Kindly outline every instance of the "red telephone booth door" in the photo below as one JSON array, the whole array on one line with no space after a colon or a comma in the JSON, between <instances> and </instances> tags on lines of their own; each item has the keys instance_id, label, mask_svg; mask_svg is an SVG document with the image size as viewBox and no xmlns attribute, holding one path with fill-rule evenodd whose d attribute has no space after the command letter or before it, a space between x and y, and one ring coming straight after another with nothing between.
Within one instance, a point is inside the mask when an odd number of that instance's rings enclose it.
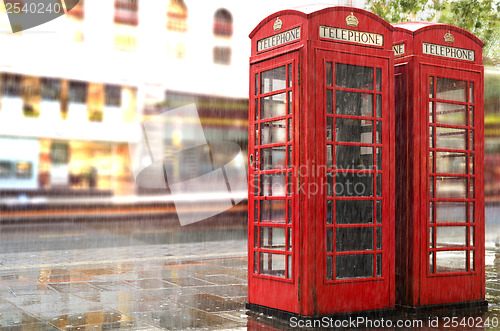
<instances>
[{"instance_id":1,"label":"red telephone booth door","mask_svg":"<svg viewBox=\"0 0 500 331\"><path fill-rule=\"evenodd\" d=\"M318 82L317 98L317 109L322 111L323 130L318 137L318 154L323 158L319 163L326 166L321 183L325 189L318 202L317 244L322 253L318 265L317 292L317 306L322 309L334 308L336 312L381 309L393 306L394 297L391 293L391 281L394 286L391 248L394 244L393 221L391 216L389 144L390 134L390 97L391 81L388 58L363 56L331 51L318 51L316 76L325 78ZM325 314L327 310L317 312Z\"/></svg>"},{"instance_id":2,"label":"red telephone booth door","mask_svg":"<svg viewBox=\"0 0 500 331\"><path fill-rule=\"evenodd\" d=\"M299 218L294 205L298 203L297 190L294 180L297 170L294 166L297 154L295 130L296 125L295 114L297 108L298 90L298 63L299 51L252 64L250 71L251 76L249 127L249 207L249 229L249 252L249 282L248 297L249 303L298 313L298 260L297 239Z\"/></svg>"},{"instance_id":3,"label":"red telephone booth door","mask_svg":"<svg viewBox=\"0 0 500 331\"><path fill-rule=\"evenodd\" d=\"M484 299L484 288L478 268L483 265L484 247L479 239L484 236L483 172L475 169L483 169L483 145L476 143L481 141L482 103L481 73L439 68L422 65L421 74L421 137L425 137L427 142L422 148L422 175L421 224L421 305L428 305L462 301L467 297L471 301Z\"/></svg>"}]
</instances>

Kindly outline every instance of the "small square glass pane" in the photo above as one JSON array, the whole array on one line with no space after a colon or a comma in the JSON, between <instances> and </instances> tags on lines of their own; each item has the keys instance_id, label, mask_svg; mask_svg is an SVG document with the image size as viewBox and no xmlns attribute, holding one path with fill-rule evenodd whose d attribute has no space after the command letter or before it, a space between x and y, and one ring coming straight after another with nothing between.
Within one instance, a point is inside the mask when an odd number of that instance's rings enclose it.
<instances>
[{"instance_id":1,"label":"small square glass pane","mask_svg":"<svg viewBox=\"0 0 500 331\"><path fill-rule=\"evenodd\" d=\"M436 273L446 273L459 272L463 272L467 271L466 260L467 256L466 251L437 251L436 254Z\"/></svg>"},{"instance_id":2,"label":"small square glass pane","mask_svg":"<svg viewBox=\"0 0 500 331\"><path fill-rule=\"evenodd\" d=\"M278 121L266 122L261 124L261 145L279 143L286 143L287 141L286 120L279 120Z\"/></svg>"},{"instance_id":3,"label":"small square glass pane","mask_svg":"<svg viewBox=\"0 0 500 331\"><path fill-rule=\"evenodd\" d=\"M462 247L467 247L467 226L436 226L436 247L439 248Z\"/></svg>"},{"instance_id":4,"label":"small square glass pane","mask_svg":"<svg viewBox=\"0 0 500 331\"><path fill-rule=\"evenodd\" d=\"M336 169L367 170L373 170L373 147L358 146L348 145L335 145L335 163ZM327 166L328 164L328 155L327 153ZM328 168L332 168L329 165ZM330 145L327 146L331 147Z\"/></svg>"},{"instance_id":5,"label":"small square glass pane","mask_svg":"<svg viewBox=\"0 0 500 331\"><path fill-rule=\"evenodd\" d=\"M260 170L282 170L286 168L286 146L276 146L278 147L266 148L262 148L260 151L260 158L261 156L260 165Z\"/></svg>"},{"instance_id":6,"label":"small square glass pane","mask_svg":"<svg viewBox=\"0 0 500 331\"><path fill-rule=\"evenodd\" d=\"M273 95L259 99L261 100L261 118L264 119L281 116L285 116L287 113L287 106L286 93L281 93Z\"/></svg>"},{"instance_id":7,"label":"small square glass pane","mask_svg":"<svg viewBox=\"0 0 500 331\"><path fill-rule=\"evenodd\" d=\"M429 248L435 248L434 237L434 227L429 227Z\"/></svg>"},{"instance_id":8,"label":"small square glass pane","mask_svg":"<svg viewBox=\"0 0 500 331\"><path fill-rule=\"evenodd\" d=\"M334 192L337 197L373 197L373 174L363 173L337 173L335 179L335 183Z\"/></svg>"},{"instance_id":9,"label":"small square glass pane","mask_svg":"<svg viewBox=\"0 0 500 331\"><path fill-rule=\"evenodd\" d=\"M467 178L461 177L436 177L436 198L455 199L467 199Z\"/></svg>"},{"instance_id":10,"label":"small square glass pane","mask_svg":"<svg viewBox=\"0 0 500 331\"><path fill-rule=\"evenodd\" d=\"M286 264L286 255L282 254L260 253L259 259L260 265L260 274L265 275L273 276L283 278L285 278Z\"/></svg>"},{"instance_id":11,"label":"small square glass pane","mask_svg":"<svg viewBox=\"0 0 500 331\"><path fill-rule=\"evenodd\" d=\"M474 93L474 82L469 82L469 103L473 103L475 102Z\"/></svg>"},{"instance_id":12,"label":"small square glass pane","mask_svg":"<svg viewBox=\"0 0 500 331\"><path fill-rule=\"evenodd\" d=\"M262 94L279 90L286 88L286 71L285 66L281 66L270 70L265 71L261 73L261 94Z\"/></svg>"},{"instance_id":13,"label":"small square glass pane","mask_svg":"<svg viewBox=\"0 0 500 331\"><path fill-rule=\"evenodd\" d=\"M368 67L345 64L339 63L335 63L335 82L336 86L341 87L358 89L373 90L373 77L374 71L372 67Z\"/></svg>"},{"instance_id":14,"label":"small square glass pane","mask_svg":"<svg viewBox=\"0 0 500 331\"><path fill-rule=\"evenodd\" d=\"M374 250L374 229L371 227L360 227L358 228L336 228L335 239L335 247L337 252L350 251L359 251Z\"/></svg>"},{"instance_id":15,"label":"small square glass pane","mask_svg":"<svg viewBox=\"0 0 500 331\"><path fill-rule=\"evenodd\" d=\"M284 200L261 200L260 209L260 218L261 222L285 223L286 215L286 209L285 211L286 201Z\"/></svg>"},{"instance_id":16,"label":"small square glass pane","mask_svg":"<svg viewBox=\"0 0 500 331\"><path fill-rule=\"evenodd\" d=\"M335 218L336 224L360 224L373 223L374 212L373 207L374 206L373 201L369 200L335 200Z\"/></svg>"},{"instance_id":17,"label":"small square glass pane","mask_svg":"<svg viewBox=\"0 0 500 331\"><path fill-rule=\"evenodd\" d=\"M467 222L467 202L456 202L440 201L435 202L436 206L436 223L463 223Z\"/></svg>"},{"instance_id":18,"label":"small square glass pane","mask_svg":"<svg viewBox=\"0 0 500 331\"><path fill-rule=\"evenodd\" d=\"M373 277L374 271L374 254L350 254L348 255L340 255L336 256L335 271L336 269L336 279L362 278L365 277Z\"/></svg>"},{"instance_id":19,"label":"small square glass pane","mask_svg":"<svg viewBox=\"0 0 500 331\"><path fill-rule=\"evenodd\" d=\"M280 173L278 174L269 174L261 175L260 184L262 196L286 196L286 180L285 173Z\"/></svg>"},{"instance_id":20,"label":"small square glass pane","mask_svg":"<svg viewBox=\"0 0 500 331\"><path fill-rule=\"evenodd\" d=\"M376 98L376 117L381 118L382 116L382 95L377 95Z\"/></svg>"},{"instance_id":21,"label":"small square glass pane","mask_svg":"<svg viewBox=\"0 0 500 331\"><path fill-rule=\"evenodd\" d=\"M327 90L327 114L333 114L333 90Z\"/></svg>"},{"instance_id":22,"label":"small square glass pane","mask_svg":"<svg viewBox=\"0 0 500 331\"><path fill-rule=\"evenodd\" d=\"M373 142L373 121L356 119L346 118L336 118L335 123L336 131L335 129L336 137L336 141L341 142L349 142L364 143L369 144Z\"/></svg>"},{"instance_id":23,"label":"small square glass pane","mask_svg":"<svg viewBox=\"0 0 500 331\"><path fill-rule=\"evenodd\" d=\"M475 245L475 227L473 226L472 225L469 229L469 243L470 247L474 247Z\"/></svg>"},{"instance_id":24,"label":"small square glass pane","mask_svg":"<svg viewBox=\"0 0 500 331\"><path fill-rule=\"evenodd\" d=\"M436 80L436 98L438 99L454 101L459 101L466 102L467 94L467 83L466 81L443 78L438 77Z\"/></svg>"},{"instance_id":25,"label":"small square glass pane","mask_svg":"<svg viewBox=\"0 0 500 331\"><path fill-rule=\"evenodd\" d=\"M376 230L376 249L378 250L382 250L382 241L383 235L382 237L383 231L382 227L377 227Z\"/></svg>"},{"instance_id":26,"label":"small square glass pane","mask_svg":"<svg viewBox=\"0 0 500 331\"><path fill-rule=\"evenodd\" d=\"M327 141L333 141L333 118L331 117L327 117L327 121L326 134Z\"/></svg>"},{"instance_id":27,"label":"small square glass pane","mask_svg":"<svg viewBox=\"0 0 500 331\"><path fill-rule=\"evenodd\" d=\"M285 241L286 243L285 230L287 229L280 227L260 227L260 248L264 249L277 250L285 250Z\"/></svg>"},{"instance_id":28,"label":"small square glass pane","mask_svg":"<svg viewBox=\"0 0 500 331\"><path fill-rule=\"evenodd\" d=\"M466 148L467 137L467 133L465 129L460 129L440 127L436 127L436 148L452 149L456 149L465 150Z\"/></svg>"},{"instance_id":29,"label":"small square glass pane","mask_svg":"<svg viewBox=\"0 0 500 331\"><path fill-rule=\"evenodd\" d=\"M435 122L440 124L459 125L467 125L467 105L460 105L448 103L438 102L436 103L435 118Z\"/></svg>"},{"instance_id":30,"label":"small square glass pane","mask_svg":"<svg viewBox=\"0 0 500 331\"><path fill-rule=\"evenodd\" d=\"M329 252L333 252L333 228L327 228L326 231L326 251Z\"/></svg>"},{"instance_id":31,"label":"small square glass pane","mask_svg":"<svg viewBox=\"0 0 500 331\"><path fill-rule=\"evenodd\" d=\"M376 91L379 92L381 91L382 81L382 72L381 68L376 68Z\"/></svg>"},{"instance_id":32,"label":"small square glass pane","mask_svg":"<svg viewBox=\"0 0 500 331\"><path fill-rule=\"evenodd\" d=\"M333 224L333 201L331 200L327 200L326 209L326 218L327 224Z\"/></svg>"},{"instance_id":33,"label":"small square glass pane","mask_svg":"<svg viewBox=\"0 0 500 331\"><path fill-rule=\"evenodd\" d=\"M467 155L466 153L446 152L436 152L436 172L439 173L462 174L466 174Z\"/></svg>"},{"instance_id":34,"label":"small square glass pane","mask_svg":"<svg viewBox=\"0 0 500 331\"><path fill-rule=\"evenodd\" d=\"M349 92L345 91L335 91L335 97L336 109L335 113L339 115L364 116L373 116L373 95L369 93Z\"/></svg>"}]
</instances>

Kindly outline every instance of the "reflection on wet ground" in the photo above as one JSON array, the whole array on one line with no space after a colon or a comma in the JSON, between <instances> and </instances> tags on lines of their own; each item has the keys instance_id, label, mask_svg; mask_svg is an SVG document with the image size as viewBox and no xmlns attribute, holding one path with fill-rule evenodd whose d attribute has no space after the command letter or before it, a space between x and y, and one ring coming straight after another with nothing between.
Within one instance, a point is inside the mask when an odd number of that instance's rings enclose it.
<instances>
[{"instance_id":1,"label":"reflection on wet ground","mask_svg":"<svg viewBox=\"0 0 500 331\"><path fill-rule=\"evenodd\" d=\"M249 316L245 308L247 288L247 277L246 240L217 242L189 243L189 250L182 244L137 246L125 248L102 248L98 253L91 250L60 250L25 253L0 254L0 330L98 330L120 328L136 330L175 329L239 329L278 330L288 328L288 322L257 314ZM487 313L479 315L472 311L460 311L463 316L500 317L500 252L495 257L495 251L489 250L487 254L486 286L489 309ZM412 319L407 315L402 315L397 318ZM204 254L186 254L197 251Z\"/></svg>"}]
</instances>

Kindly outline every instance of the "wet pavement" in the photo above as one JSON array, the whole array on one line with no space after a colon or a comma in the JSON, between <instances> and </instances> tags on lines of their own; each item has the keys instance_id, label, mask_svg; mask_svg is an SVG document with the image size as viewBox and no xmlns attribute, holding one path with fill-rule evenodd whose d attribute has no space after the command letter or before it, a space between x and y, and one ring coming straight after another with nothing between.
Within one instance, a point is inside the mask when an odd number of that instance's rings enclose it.
<instances>
[{"instance_id":1,"label":"wet pavement","mask_svg":"<svg viewBox=\"0 0 500 331\"><path fill-rule=\"evenodd\" d=\"M99 330L119 328L137 330L205 329L242 330L250 329L275 330L288 328L288 321L280 321L261 315L249 315L245 309L247 286L247 240L205 242L87 249L55 250L0 254L0 330ZM500 252L490 248L487 252L486 286L489 311L480 317L500 318ZM464 311L464 315L479 316L474 312Z\"/></svg>"}]
</instances>

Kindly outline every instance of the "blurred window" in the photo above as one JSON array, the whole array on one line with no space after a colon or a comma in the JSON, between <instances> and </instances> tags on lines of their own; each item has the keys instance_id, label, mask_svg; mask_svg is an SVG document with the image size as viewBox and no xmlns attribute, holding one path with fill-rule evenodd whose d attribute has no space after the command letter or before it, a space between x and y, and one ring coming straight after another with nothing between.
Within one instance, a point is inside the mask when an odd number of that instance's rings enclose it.
<instances>
[{"instance_id":1,"label":"blurred window","mask_svg":"<svg viewBox=\"0 0 500 331\"><path fill-rule=\"evenodd\" d=\"M88 84L85 82L70 81L69 84L69 101L75 103L86 103L87 101L87 90Z\"/></svg>"},{"instance_id":2,"label":"blurred window","mask_svg":"<svg viewBox=\"0 0 500 331\"><path fill-rule=\"evenodd\" d=\"M22 88L22 77L21 75L9 74L3 74L2 77L2 85L3 95L6 96L21 96Z\"/></svg>"},{"instance_id":3,"label":"blurred window","mask_svg":"<svg viewBox=\"0 0 500 331\"><path fill-rule=\"evenodd\" d=\"M20 162L16 162L15 166L16 172L16 177L20 179L28 179L32 177L33 173L32 164L31 162L23 161L18 161Z\"/></svg>"},{"instance_id":4,"label":"blurred window","mask_svg":"<svg viewBox=\"0 0 500 331\"><path fill-rule=\"evenodd\" d=\"M67 13L68 16L79 20L83 20L84 18L84 0L80 0L75 4L77 5L73 4L77 1L74 0L70 1L65 1L66 6L66 10L70 9ZM71 8L72 4L74 6Z\"/></svg>"},{"instance_id":5,"label":"blurred window","mask_svg":"<svg viewBox=\"0 0 500 331\"><path fill-rule=\"evenodd\" d=\"M188 11L186 6L183 0L170 0L167 11L167 30L172 31L183 32L187 32L187 21Z\"/></svg>"},{"instance_id":6,"label":"blurred window","mask_svg":"<svg viewBox=\"0 0 500 331\"><path fill-rule=\"evenodd\" d=\"M114 22L116 23L129 25L136 26L138 25L138 0L115 0L115 9Z\"/></svg>"},{"instance_id":7,"label":"blurred window","mask_svg":"<svg viewBox=\"0 0 500 331\"><path fill-rule=\"evenodd\" d=\"M42 78L41 81L41 90L42 100L58 100L60 99L61 87L60 81L59 79L47 78Z\"/></svg>"},{"instance_id":8,"label":"blurred window","mask_svg":"<svg viewBox=\"0 0 500 331\"><path fill-rule=\"evenodd\" d=\"M214 63L219 64L229 65L231 62L231 48L229 47L223 47L215 46L213 50L213 59Z\"/></svg>"},{"instance_id":9,"label":"blurred window","mask_svg":"<svg viewBox=\"0 0 500 331\"><path fill-rule=\"evenodd\" d=\"M228 10L224 9L218 9L214 15L214 19L213 32L215 36L220 37L231 37L233 33L233 19L231 14Z\"/></svg>"},{"instance_id":10,"label":"blurred window","mask_svg":"<svg viewBox=\"0 0 500 331\"><path fill-rule=\"evenodd\" d=\"M0 161L0 178L4 178L3 179L11 177L12 169L12 163L9 161Z\"/></svg>"},{"instance_id":11,"label":"blurred window","mask_svg":"<svg viewBox=\"0 0 500 331\"><path fill-rule=\"evenodd\" d=\"M105 88L105 105L108 106L115 106L120 107L121 105L121 87L118 85L106 85Z\"/></svg>"}]
</instances>

